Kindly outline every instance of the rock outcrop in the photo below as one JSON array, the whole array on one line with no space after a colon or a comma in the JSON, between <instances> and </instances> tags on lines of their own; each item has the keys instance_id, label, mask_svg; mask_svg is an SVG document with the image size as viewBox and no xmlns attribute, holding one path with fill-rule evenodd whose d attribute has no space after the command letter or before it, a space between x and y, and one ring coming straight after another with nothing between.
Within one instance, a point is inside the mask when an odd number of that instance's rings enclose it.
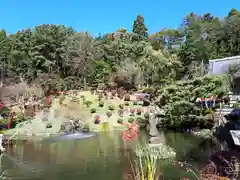
<instances>
[{"instance_id":1,"label":"rock outcrop","mask_svg":"<svg viewBox=\"0 0 240 180\"><path fill-rule=\"evenodd\" d=\"M85 126L84 125L82 121L78 119L71 117L70 119L62 123L60 129L60 133L68 133L83 132L88 132L89 130L89 128Z\"/></svg>"}]
</instances>

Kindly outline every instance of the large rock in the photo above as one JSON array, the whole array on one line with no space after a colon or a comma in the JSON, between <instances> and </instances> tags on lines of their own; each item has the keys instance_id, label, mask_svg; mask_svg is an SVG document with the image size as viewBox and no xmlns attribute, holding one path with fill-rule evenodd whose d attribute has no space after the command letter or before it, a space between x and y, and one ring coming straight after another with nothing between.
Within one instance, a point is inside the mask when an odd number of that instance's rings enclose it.
<instances>
[{"instance_id":1,"label":"large rock","mask_svg":"<svg viewBox=\"0 0 240 180\"><path fill-rule=\"evenodd\" d=\"M85 131L84 129L84 125L81 120L75 119L76 118L72 118L66 121L61 124L60 132L67 133L81 132Z\"/></svg>"}]
</instances>

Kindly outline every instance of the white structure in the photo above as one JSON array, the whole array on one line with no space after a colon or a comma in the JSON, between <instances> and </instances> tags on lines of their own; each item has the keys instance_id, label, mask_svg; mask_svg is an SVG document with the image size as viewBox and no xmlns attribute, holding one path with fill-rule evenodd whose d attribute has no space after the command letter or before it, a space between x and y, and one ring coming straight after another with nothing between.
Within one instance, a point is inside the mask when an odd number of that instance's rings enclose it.
<instances>
[{"instance_id":1,"label":"white structure","mask_svg":"<svg viewBox=\"0 0 240 180\"><path fill-rule=\"evenodd\" d=\"M229 57L218 59L209 60L209 65L208 74L219 75L217 74L222 74L228 72L230 66L236 64L240 64L240 56L231 56L233 57Z\"/></svg>"},{"instance_id":2,"label":"white structure","mask_svg":"<svg viewBox=\"0 0 240 180\"><path fill-rule=\"evenodd\" d=\"M240 146L240 130L230 130L231 135L233 139L235 145Z\"/></svg>"}]
</instances>

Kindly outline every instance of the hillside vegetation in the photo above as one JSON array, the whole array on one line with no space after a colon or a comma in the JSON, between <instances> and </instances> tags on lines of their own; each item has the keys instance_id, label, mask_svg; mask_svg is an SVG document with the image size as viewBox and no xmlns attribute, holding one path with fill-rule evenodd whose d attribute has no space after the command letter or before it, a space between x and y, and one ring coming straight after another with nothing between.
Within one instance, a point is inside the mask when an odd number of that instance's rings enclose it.
<instances>
[{"instance_id":1,"label":"hillside vegetation","mask_svg":"<svg viewBox=\"0 0 240 180\"><path fill-rule=\"evenodd\" d=\"M156 98L160 107L164 109L170 125L175 127L175 125L182 126L190 121L194 124L202 124L202 110L193 108L195 99L199 96L214 94L222 97L229 89L230 84L226 81L227 77L205 77L207 64L209 59L238 55L240 54L240 32L240 12L233 8L223 20L208 13L200 15L193 13L188 14L180 23L182 28L174 29L164 29L159 32L149 35L142 15L138 15L133 23L133 27L132 32L122 28L110 33L96 37L91 36L90 32L78 32L72 28L63 25L45 24L37 26L32 29L24 29L13 34L7 34L5 30L1 30L0 35L0 57L1 79L3 84L10 82L24 81L31 85L34 84L40 85L45 89L53 88L56 89L78 89L91 87L95 87L102 83L111 88L123 87L127 90L138 87L150 87L152 93L158 91L159 97Z\"/></svg>"}]
</instances>

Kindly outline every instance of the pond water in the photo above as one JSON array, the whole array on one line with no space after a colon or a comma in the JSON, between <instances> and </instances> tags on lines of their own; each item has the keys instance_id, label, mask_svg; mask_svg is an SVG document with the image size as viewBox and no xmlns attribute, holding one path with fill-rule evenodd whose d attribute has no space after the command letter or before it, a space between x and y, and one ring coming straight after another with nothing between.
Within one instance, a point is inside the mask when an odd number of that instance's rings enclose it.
<instances>
[{"instance_id":1,"label":"pond water","mask_svg":"<svg viewBox=\"0 0 240 180\"><path fill-rule=\"evenodd\" d=\"M124 173L127 173L131 171L129 157L133 155L138 141L124 143L117 132L112 132L110 133L101 133L94 137L78 140L51 142L19 142L8 148L7 152L1 158L1 171L9 170L5 173L13 180L15 179L32 180L73 180L78 179L85 180L123 180ZM177 159L188 162L199 168L203 166L207 159L213 152L217 151L219 147L211 142L210 140L205 140L186 134L171 132L161 132L162 141L172 147L177 152ZM161 163L161 170L166 179L178 180L182 177L187 176L186 172L179 168L173 168L171 163ZM148 138L146 133L142 132L139 141L142 143L146 143Z\"/></svg>"}]
</instances>

